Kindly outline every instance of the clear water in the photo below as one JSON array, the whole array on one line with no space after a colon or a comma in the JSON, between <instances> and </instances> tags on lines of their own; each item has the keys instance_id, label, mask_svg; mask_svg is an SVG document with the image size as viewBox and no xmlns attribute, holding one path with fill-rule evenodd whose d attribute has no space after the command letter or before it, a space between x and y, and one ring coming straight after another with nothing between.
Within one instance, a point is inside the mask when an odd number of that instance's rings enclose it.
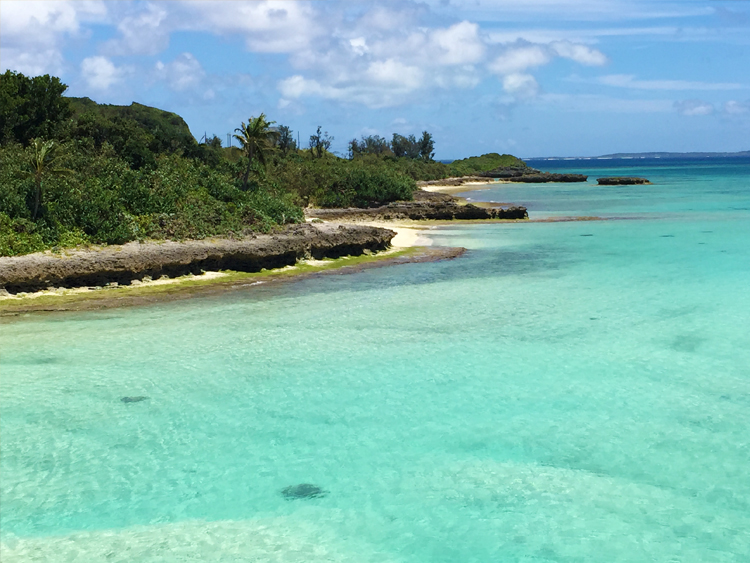
<instances>
[{"instance_id":1,"label":"clear water","mask_svg":"<svg viewBox=\"0 0 750 563\"><path fill-rule=\"evenodd\" d=\"M630 167L606 173L649 175L655 186L608 188L588 186L518 186L475 192L471 197L529 203L531 213L592 214L624 217L628 220L454 227L434 231L437 243L471 249L456 261L391 267L149 307L29 318L0 325L0 490L3 563L23 561L534 562L746 562L750 560L750 179L749 162L729 161L710 169L684 162L644 171ZM286 499L281 490L306 482L328 492L316 498ZM141 402L122 403L124 397L149 397Z\"/></svg>"}]
</instances>

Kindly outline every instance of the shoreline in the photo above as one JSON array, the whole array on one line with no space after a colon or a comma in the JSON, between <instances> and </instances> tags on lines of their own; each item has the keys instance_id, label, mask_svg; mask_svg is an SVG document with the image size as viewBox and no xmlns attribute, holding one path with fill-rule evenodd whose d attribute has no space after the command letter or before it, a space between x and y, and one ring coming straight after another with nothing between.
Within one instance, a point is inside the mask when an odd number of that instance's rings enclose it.
<instances>
[{"instance_id":1,"label":"shoreline","mask_svg":"<svg viewBox=\"0 0 750 563\"><path fill-rule=\"evenodd\" d=\"M462 248L432 247L432 241L424 233L434 226L419 226L409 224L373 221L366 223L327 223L323 229L366 228L389 232L390 247L379 250L363 249L360 254L318 258L309 256L296 260L293 264L251 272L231 270L208 270L196 275L192 273L173 277L163 276L157 279L132 280L129 284L110 283L101 286L53 287L36 291L0 294L0 324L33 313L93 310L144 305L178 300L199 296L209 296L257 286L263 287L296 281L322 275L346 275L372 268L409 263L436 261L456 258L466 251Z\"/></svg>"},{"instance_id":2,"label":"shoreline","mask_svg":"<svg viewBox=\"0 0 750 563\"><path fill-rule=\"evenodd\" d=\"M180 268L189 270L182 275L133 275L122 284L110 278L107 283L69 287L48 284L34 291L19 291L14 294L0 290L0 321L31 313L88 310L141 305L187 298L200 295L212 295L247 287L298 280L317 275L348 274L371 268L414 262L436 261L456 258L466 251L462 248L434 247L428 231L442 226L505 223L538 223L603 220L599 217L560 217L536 219L429 219L425 220L357 218L351 217L329 222L310 218L306 224L293 226L288 231L302 230L306 237L304 248L296 248L293 254L276 249L269 266L282 255L287 262L274 267L260 267L252 271L229 268L199 268L193 263L183 263ZM363 231L369 229L370 244L360 244L358 252L336 253L329 257L310 251L311 232ZM66 257L82 253L97 257L121 253L127 245L90 250L70 249L58 254L46 253L47 262L64 262ZM204 247L202 252L215 253L217 245L241 243L224 239L210 239L183 243L160 242L143 245L166 248L177 245ZM459 186L428 186L433 192L466 191L468 186L483 186L487 182L472 182ZM284 237L283 233L272 235L255 235L252 239L269 239L277 242ZM467 202L466 198L453 196L462 205ZM372 244L374 232L379 232L376 243ZM98 271L99 276L107 276L107 271ZM382 245L384 233L387 241Z\"/></svg>"},{"instance_id":3,"label":"shoreline","mask_svg":"<svg viewBox=\"0 0 750 563\"><path fill-rule=\"evenodd\" d=\"M33 314L84 311L156 304L198 297L207 297L255 287L270 287L325 275L345 275L357 273L369 269L411 263L430 262L457 258L465 252L465 248L453 248L412 246L397 248L368 255L340 257L336 259L300 261L297 265L257 272L207 272L198 276L190 275L131 286L113 286L96 289L82 288L46 290L18 297L0 297L0 324Z\"/></svg>"}]
</instances>

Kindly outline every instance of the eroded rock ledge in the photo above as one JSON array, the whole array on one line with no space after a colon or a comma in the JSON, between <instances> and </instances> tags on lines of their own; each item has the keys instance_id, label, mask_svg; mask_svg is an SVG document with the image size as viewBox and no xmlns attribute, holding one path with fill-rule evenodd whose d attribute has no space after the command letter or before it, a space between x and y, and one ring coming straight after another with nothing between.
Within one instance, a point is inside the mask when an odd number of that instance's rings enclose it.
<instances>
[{"instance_id":1,"label":"eroded rock ledge","mask_svg":"<svg viewBox=\"0 0 750 563\"><path fill-rule=\"evenodd\" d=\"M561 183L586 182L589 176L571 173L554 173L544 172L531 168L509 167L505 167L482 173L478 175L429 181L418 182L418 186L429 186L433 185L446 186L461 186L468 183L481 182L485 182L489 179L505 182L528 183Z\"/></svg>"},{"instance_id":2,"label":"eroded rock ledge","mask_svg":"<svg viewBox=\"0 0 750 563\"><path fill-rule=\"evenodd\" d=\"M215 239L183 242L143 243L136 242L94 250L76 250L65 254L39 253L24 256L0 258L0 288L12 293L34 291L50 287L73 287L100 286L114 282L124 284L149 276L155 279L164 275L172 277L214 270L232 270L252 272L295 264L297 260L310 257L318 259L362 254L365 250L378 251L386 249L396 233L392 230L358 225L295 225L278 234L256 236L240 239Z\"/></svg>"},{"instance_id":3,"label":"eroded rock ledge","mask_svg":"<svg viewBox=\"0 0 750 563\"><path fill-rule=\"evenodd\" d=\"M459 199L449 195L434 193L419 190L414 193L414 201L399 201L378 207L368 208L305 209L306 217L328 220L368 220L372 221L381 220L469 220L492 219L507 219L511 220L528 219L527 208L520 206L492 207L481 207L471 204L461 204Z\"/></svg>"}]
</instances>

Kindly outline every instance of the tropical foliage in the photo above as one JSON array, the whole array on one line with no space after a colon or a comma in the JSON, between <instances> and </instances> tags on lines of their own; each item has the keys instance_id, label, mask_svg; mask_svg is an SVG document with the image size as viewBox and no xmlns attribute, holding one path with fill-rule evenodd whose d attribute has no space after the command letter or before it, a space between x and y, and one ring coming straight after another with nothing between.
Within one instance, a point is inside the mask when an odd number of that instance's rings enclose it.
<instances>
[{"instance_id":1,"label":"tropical foliage","mask_svg":"<svg viewBox=\"0 0 750 563\"><path fill-rule=\"evenodd\" d=\"M254 164L257 164L261 168L265 168L268 154L271 150L275 141L278 137L278 132L269 128L276 122L272 121L267 121L265 114L261 113L258 117L251 117L246 125L243 121L240 128L234 130L240 134L235 134L234 138L238 140L242 150L247 160L245 171L242 180L242 189L247 192L249 175Z\"/></svg>"},{"instance_id":2,"label":"tropical foliage","mask_svg":"<svg viewBox=\"0 0 750 563\"><path fill-rule=\"evenodd\" d=\"M339 158L330 152L332 137L319 126L305 151L298 147L291 129L283 125L276 127L263 113L238 127L235 136L241 147L222 147L220 138L206 136L198 144L179 115L134 103L129 106L102 105L87 98L63 98L66 86L53 76L29 77L7 70L0 83L0 255L15 255L51 248L89 244L113 244L146 239L192 239L217 235L239 236L258 231L267 232L283 224L303 221L303 206L340 207L365 207L411 198L418 180L431 180L493 168L508 155L488 155L447 165L433 160L434 143L428 131L419 138L394 134L390 143L383 137L371 136L350 142L350 159Z\"/></svg>"},{"instance_id":3,"label":"tropical foliage","mask_svg":"<svg viewBox=\"0 0 750 563\"><path fill-rule=\"evenodd\" d=\"M507 154L489 153L478 157L470 157L465 159L453 161L450 165L450 171L452 176L468 176L496 169L501 167L506 168L527 168L526 163L514 156Z\"/></svg>"}]
</instances>

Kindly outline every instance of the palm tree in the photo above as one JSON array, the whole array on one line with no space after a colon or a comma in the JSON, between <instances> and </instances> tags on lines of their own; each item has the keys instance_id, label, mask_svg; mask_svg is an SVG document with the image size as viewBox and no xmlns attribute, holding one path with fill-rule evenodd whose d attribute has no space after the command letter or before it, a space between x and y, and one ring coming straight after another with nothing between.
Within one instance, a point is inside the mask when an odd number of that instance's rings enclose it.
<instances>
[{"instance_id":1,"label":"palm tree","mask_svg":"<svg viewBox=\"0 0 750 563\"><path fill-rule=\"evenodd\" d=\"M278 132L269 129L276 121L267 121L264 113L262 113L256 118L251 117L246 125L243 121L240 128L234 130L240 134L235 134L234 138L238 140L244 152L248 159L247 167L243 177L243 184L242 189L246 192L249 174L252 166L253 160L257 160L261 166L265 166L267 152L271 147L274 139L278 136Z\"/></svg>"},{"instance_id":2,"label":"palm tree","mask_svg":"<svg viewBox=\"0 0 750 563\"><path fill-rule=\"evenodd\" d=\"M74 171L57 166L61 155L56 154L57 146L53 140L45 141L37 138L32 141L31 146L34 149L27 163L26 175L33 178L35 183L35 198L32 219L36 221L42 203L43 195L43 188L42 183L45 177L71 174Z\"/></svg>"}]
</instances>

